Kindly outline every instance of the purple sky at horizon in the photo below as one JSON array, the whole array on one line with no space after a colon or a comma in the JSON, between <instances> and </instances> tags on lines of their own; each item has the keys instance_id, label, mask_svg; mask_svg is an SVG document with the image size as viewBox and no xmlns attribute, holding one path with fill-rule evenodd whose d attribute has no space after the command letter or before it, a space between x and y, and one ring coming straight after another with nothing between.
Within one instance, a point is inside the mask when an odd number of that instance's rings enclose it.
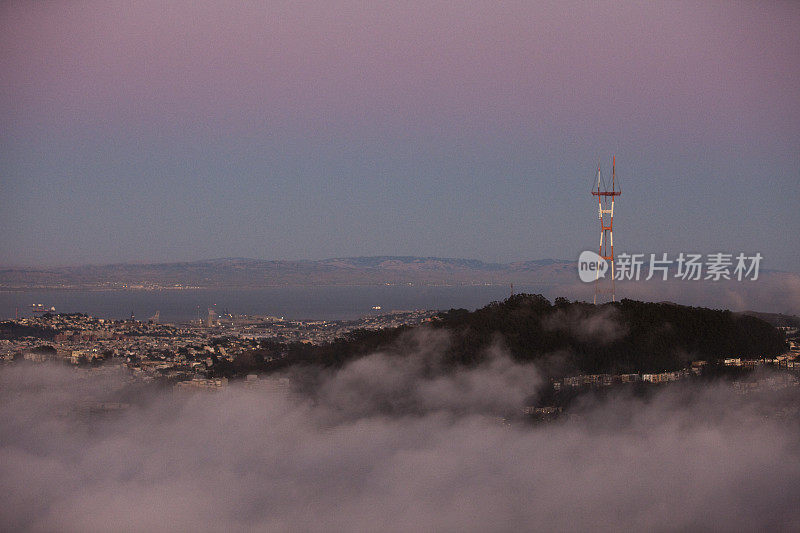
<instances>
[{"instance_id":1,"label":"purple sky at horizon","mask_svg":"<svg viewBox=\"0 0 800 533\"><path fill-rule=\"evenodd\" d=\"M273 259L309 259L369 255L409 255L461 257L495 261L577 257L580 251L597 247L596 209L589 191L599 156L606 173L615 153L623 194L617 206L615 239L618 250L642 252L762 252L765 268L799 271L800 176L800 4L787 2L621 2L605 3L525 2L299 2L235 3L205 2L81 2L45 3L7 2L0 6L0 173L0 264L9 266L184 260L237 256Z\"/></svg>"}]
</instances>

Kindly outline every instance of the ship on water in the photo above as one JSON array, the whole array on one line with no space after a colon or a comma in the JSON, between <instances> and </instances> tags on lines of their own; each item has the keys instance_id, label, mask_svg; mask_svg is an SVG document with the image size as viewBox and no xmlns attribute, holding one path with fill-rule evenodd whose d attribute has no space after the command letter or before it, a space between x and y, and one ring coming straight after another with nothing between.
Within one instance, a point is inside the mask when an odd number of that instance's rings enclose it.
<instances>
[{"instance_id":1,"label":"ship on water","mask_svg":"<svg viewBox=\"0 0 800 533\"><path fill-rule=\"evenodd\" d=\"M56 310L54 306L47 308L43 304L39 303L33 303L32 306L32 311L34 315L40 314L51 313L55 313Z\"/></svg>"}]
</instances>

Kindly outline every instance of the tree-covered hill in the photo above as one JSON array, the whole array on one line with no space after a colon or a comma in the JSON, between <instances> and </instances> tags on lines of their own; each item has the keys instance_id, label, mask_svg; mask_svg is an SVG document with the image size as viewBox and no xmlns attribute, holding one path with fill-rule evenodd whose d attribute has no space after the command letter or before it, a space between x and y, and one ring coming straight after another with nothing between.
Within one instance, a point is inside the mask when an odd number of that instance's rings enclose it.
<instances>
[{"instance_id":1,"label":"tree-covered hill","mask_svg":"<svg viewBox=\"0 0 800 533\"><path fill-rule=\"evenodd\" d=\"M452 310L443 314L436 326L446 328L454 333L451 354L457 361L470 362L478 357L498 333L514 358L521 361L539 361L550 365L557 372L559 366L588 373L665 371L684 367L690 360L735 357L751 358L777 355L783 351L785 342L782 334L769 324L757 318L725 311L683 306L667 303L651 303L628 300L601 306L559 299L552 305L542 296L522 294L489 305L472 313L461 310Z\"/></svg>"},{"instance_id":2,"label":"tree-covered hill","mask_svg":"<svg viewBox=\"0 0 800 533\"><path fill-rule=\"evenodd\" d=\"M519 294L500 302L494 302L473 312L462 309L453 309L441 313L430 324L418 327L448 332L450 341L443 361L454 366L476 364L485 357L488 349L498 346L508 351L516 361L538 363L547 374L651 372L679 369L696 359L711 360L732 357L754 358L773 357L786 349L783 334L768 323L755 317L719 310L682 306L669 303L649 303L629 300L598 306L559 298L552 304L541 295ZM261 349L238 358L231 367L218 369L228 374L277 369L292 365L339 366L350 360L380 350L402 355L413 341L413 328L402 327L377 331L356 331L346 337L321 346L294 344L265 343Z\"/></svg>"}]
</instances>

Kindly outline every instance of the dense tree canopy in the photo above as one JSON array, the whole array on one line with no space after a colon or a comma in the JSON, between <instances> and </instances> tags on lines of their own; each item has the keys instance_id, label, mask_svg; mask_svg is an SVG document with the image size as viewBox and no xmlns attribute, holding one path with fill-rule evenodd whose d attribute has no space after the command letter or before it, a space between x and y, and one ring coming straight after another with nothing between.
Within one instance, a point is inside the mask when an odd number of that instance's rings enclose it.
<instances>
[{"instance_id":1,"label":"dense tree canopy","mask_svg":"<svg viewBox=\"0 0 800 533\"><path fill-rule=\"evenodd\" d=\"M453 309L439 314L433 322L421 327L449 332L450 343L446 349L445 362L454 365L471 365L482 361L490 347L497 346L508 351L513 358L522 362L536 362L549 374L555 376L572 373L637 372L657 372L685 367L690 360L702 359L774 357L785 349L783 334L762 319L725 311L682 306L670 303L651 303L628 300L599 306L558 298L553 305L541 295L520 294L471 312L464 309ZM249 353L233 365L237 373L278 369L297 364L339 367L349 360L380 350L401 355L415 328L401 327L376 331L359 330L333 342L319 346L265 342L260 349Z\"/></svg>"},{"instance_id":2,"label":"dense tree canopy","mask_svg":"<svg viewBox=\"0 0 800 533\"><path fill-rule=\"evenodd\" d=\"M17 339L23 337L34 337L44 339L52 339L57 332L55 329L36 326L24 325L11 321L0 322L0 339Z\"/></svg>"}]
</instances>

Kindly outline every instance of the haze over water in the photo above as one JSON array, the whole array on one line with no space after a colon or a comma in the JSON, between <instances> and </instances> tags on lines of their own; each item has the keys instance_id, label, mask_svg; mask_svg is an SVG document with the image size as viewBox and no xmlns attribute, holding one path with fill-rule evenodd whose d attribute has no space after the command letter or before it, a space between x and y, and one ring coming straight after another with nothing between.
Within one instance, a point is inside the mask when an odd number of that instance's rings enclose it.
<instances>
[{"instance_id":1,"label":"haze over water","mask_svg":"<svg viewBox=\"0 0 800 533\"><path fill-rule=\"evenodd\" d=\"M129 318L132 311L138 320L145 320L159 311L161 322L179 322L192 320L207 314L207 308L212 307L221 313L282 316L289 319L339 320L357 318L362 315L388 312L394 310L465 308L472 309L484 306L491 301L505 299L510 293L510 287L494 286L433 287L405 286L339 287L307 287L248 289L216 289L137 291L40 290L0 292L0 319L14 318L17 307L22 315L29 315L31 304L40 303L47 307L55 306L57 312L81 312L102 318L121 319ZM515 291L542 292L543 287L516 287ZM373 310L372 306L380 306L381 310Z\"/></svg>"}]
</instances>

